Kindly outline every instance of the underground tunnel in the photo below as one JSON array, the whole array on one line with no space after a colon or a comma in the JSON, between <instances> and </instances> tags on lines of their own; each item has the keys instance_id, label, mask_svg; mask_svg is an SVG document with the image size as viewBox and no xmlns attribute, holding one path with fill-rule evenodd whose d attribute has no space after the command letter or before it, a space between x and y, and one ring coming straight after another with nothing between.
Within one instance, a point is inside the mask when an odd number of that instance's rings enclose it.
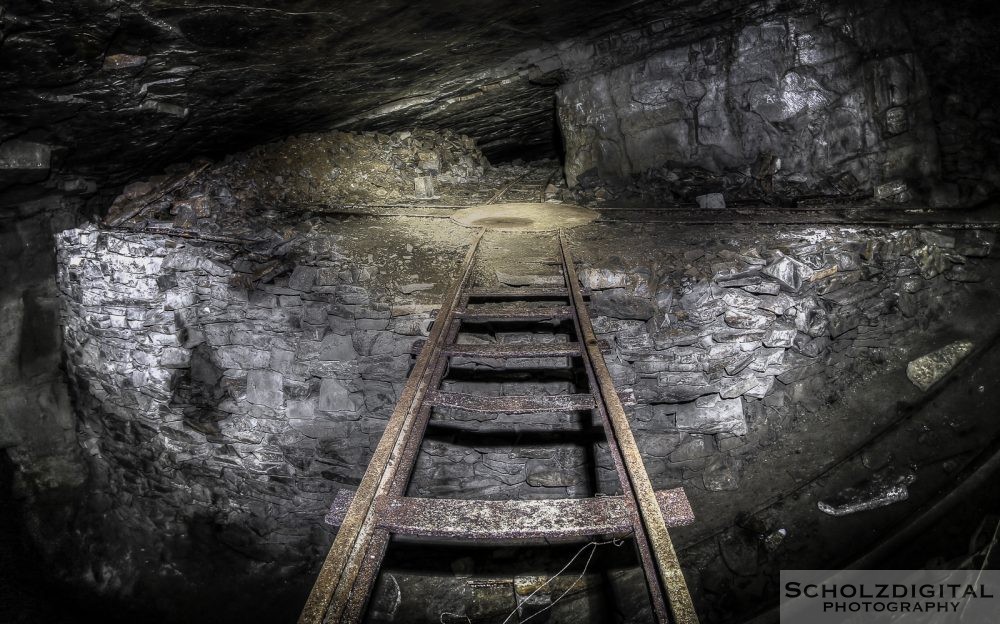
<instances>
[{"instance_id":1,"label":"underground tunnel","mask_svg":"<svg viewBox=\"0 0 1000 624\"><path fill-rule=\"evenodd\" d=\"M210 4L178 0L10 1L0 6L0 619L11 624L339 622L471 624L703 622L707 624L790 622L779 603L784 570L993 570L1000 523L1000 344L1000 266L995 248L1000 220L1000 10L992 2L703 0L607 2L373 1Z\"/></svg>"}]
</instances>

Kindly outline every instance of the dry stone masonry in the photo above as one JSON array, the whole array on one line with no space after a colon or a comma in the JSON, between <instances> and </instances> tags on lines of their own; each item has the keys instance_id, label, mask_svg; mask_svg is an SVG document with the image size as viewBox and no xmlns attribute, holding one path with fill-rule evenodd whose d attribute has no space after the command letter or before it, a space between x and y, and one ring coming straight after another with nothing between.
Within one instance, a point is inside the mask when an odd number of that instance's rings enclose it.
<instances>
[{"instance_id":1,"label":"dry stone masonry","mask_svg":"<svg viewBox=\"0 0 1000 624\"><path fill-rule=\"evenodd\" d=\"M256 263L230 245L102 230L90 226L61 233L57 242L67 367L78 402L80 440L100 491L94 500L107 522L147 538L136 542L153 549L153 533L182 531L207 514L242 553L294 568L322 555L332 530L321 521L337 492L357 485L408 372L413 343L427 332L432 307L413 298L437 295L392 281L367 259L353 257L333 229L316 224L292 249L293 269L269 282L245 284ZM750 247L711 242L683 253L672 267L623 269L617 261L592 254L580 278L591 291L596 330L615 346L609 365L620 387L634 389L639 404L632 411L633 426L655 485L722 491L740 487L741 457L756 448L774 443L788 417L821 409L833 379L842 384L869 364L897 356L894 337L929 327L939 300L964 282L978 280L976 258L988 254L995 240L983 231L826 231L769 237ZM427 440L419 460L414 495L503 498L585 496L591 487L583 446L486 442L468 443L460 435ZM446 283L459 254L441 244L435 253L450 259L411 276L415 285ZM566 382L512 381L500 387L507 394L567 392ZM533 341L539 337L517 332L466 336L471 341ZM116 581L129 576L124 553L105 553ZM612 480L610 461L598 450L598 489ZM469 361L455 366L489 367L489 362Z\"/></svg>"},{"instance_id":2,"label":"dry stone masonry","mask_svg":"<svg viewBox=\"0 0 1000 624\"><path fill-rule=\"evenodd\" d=\"M961 291L961 284L983 279L975 260L988 254L996 241L993 232L974 230L941 231L843 230L831 229L761 238L758 244L707 242L702 249L690 249L681 256L656 256L657 271L640 266L638 270L595 266L580 273L583 283L594 291L595 330L614 344L616 362L609 365L618 385L633 388L640 405L634 409L633 423L652 478L659 487L685 485L714 491L738 488L740 455L774 443L783 425L797 413L815 413L834 398L831 394L869 367L907 356L907 336L934 329L947 300Z\"/></svg>"}]
</instances>

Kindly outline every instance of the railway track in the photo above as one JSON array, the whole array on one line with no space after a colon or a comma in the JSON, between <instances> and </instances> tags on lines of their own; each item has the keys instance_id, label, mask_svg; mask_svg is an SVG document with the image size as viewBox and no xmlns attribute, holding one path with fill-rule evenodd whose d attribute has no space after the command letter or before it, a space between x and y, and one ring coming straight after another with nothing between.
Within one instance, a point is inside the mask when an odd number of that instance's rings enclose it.
<instances>
[{"instance_id":1,"label":"railway track","mask_svg":"<svg viewBox=\"0 0 1000 624\"><path fill-rule=\"evenodd\" d=\"M519 544L632 537L644 573L652 611L659 623L695 624L698 620L667 528L693 522L694 518L683 489L654 492L627 421L621 398L614 388L593 329L573 261L563 234L558 234L556 258L546 264L557 272L539 281L545 285L482 287L475 284L478 253L483 236L482 230L473 238L455 282L446 296L364 476L339 522L340 528L301 615L299 624L350 623L361 621L391 538L396 535L433 540ZM622 495L546 500L461 500L405 496L428 423L440 408L480 413L529 414L560 412L588 412L604 431ZM442 383L454 358L486 358L499 361L560 358L587 387L565 395L490 396L441 390ZM563 324L570 333L570 342L470 345L457 341L463 324L474 323Z\"/></svg>"}]
</instances>

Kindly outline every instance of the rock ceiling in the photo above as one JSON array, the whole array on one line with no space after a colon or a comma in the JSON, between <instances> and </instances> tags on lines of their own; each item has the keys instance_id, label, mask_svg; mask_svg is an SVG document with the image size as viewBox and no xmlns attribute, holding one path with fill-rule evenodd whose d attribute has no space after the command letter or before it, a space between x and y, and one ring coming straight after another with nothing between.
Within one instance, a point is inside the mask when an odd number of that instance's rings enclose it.
<instances>
[{"instance_id":1,"label":"rock ceiling","mask_svg":"<svg viewBox=\"0 0 1000 624\"><path fill-rule=\"evenodd\" d=\"M480 0L413 2L399 0L328 2L305 0L277 3L218 4L183 0L56 0L49 2L10 1L0 11L0 142L15 139L52 145L53 166L117 181L201 154L218 155L289 134L334 128L387 130L418 126L446 127L473 136L488 154L552 151L555 123L552 102L554 87L569 73L593 66L592 58L621 60L648 52L651 45L673 45L724 27L752 12L760 14L776 8L739 0L629 1L484 2Z\"/></svg>"}]
</instances>

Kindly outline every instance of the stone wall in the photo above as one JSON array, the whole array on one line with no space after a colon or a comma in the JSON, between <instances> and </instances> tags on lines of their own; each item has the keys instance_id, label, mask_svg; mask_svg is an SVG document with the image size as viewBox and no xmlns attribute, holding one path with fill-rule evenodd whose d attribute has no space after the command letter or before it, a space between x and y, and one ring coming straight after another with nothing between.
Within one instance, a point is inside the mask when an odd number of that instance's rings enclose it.
<instances>
[{"instance_id":1,"label":"stone wall","mask_svg":"<svg viewBox=\"0 0 1000 624\"><path fill-rule=\"evenodd\" d=\"M912 49L908 32L895 12L882 9L856 13L833 9L771 18L699 42L651 54L640 61L586 75L561 86L557 92L559 121L565 143L567 180L571 186L589 175L618 182L657 166L671 169L702 168L715 178L706 191L733 191L752 184L794 195L876 193L880 197L907 199L915 192L929 192L940 167L924 72ZM941 195L935 200L942 205L958 200Z\"/></svg>"},{"instance_id":2,"label":"stone wall","mask_svg":"<svg viewBox=\"0 0 1000 624\"><path fill-rule=\"evenodd\" d=\"M615 346L608 365L620 388L633 388L639 404L632 412L632 426L652 480L657 487L685 486L697 498L697 490L719 491L739 488L742 456L777 442L782 428L798 415L821 412L868 370L906 360L917 336L939 325L951 305L961 296L963 283L982 281L984 276L975 259L988 255L995 242L995 232L977 230L865 231L828 229L760 237L757 243L708 241L679 255L655 251L650 266L625 268L620 261L592 260L594 266L581 272L581 280L594 291L592 302L595 330Z\"/></svg>"},{"instance_id":3,"label":"stone wall","mask_svg":"<svg viewBox=\"0 0 1000 624\"><path fill-rule=\"evenodd\" d=\"M79 438L92 479L89 506L75 528L90 568L83 579L107 591L126 593L170 579L184 587L214 587L206 572L309 581L309 571L325 553L334 530L322 520L338 490L353 491L365 469L410 368L412 343L427 333L430 315L458 264L464 229L441 223L424 225L442 238L424 249L416 224L388 227L363 250L355 244L374 224L312 221L287 252L290 269L269 281L247 279L264 260L233 245L85 227L63 232L58 239L58 273L67 367L78 406ZM632 257L605 256L600 249L577 249L583 283L591 289L595 329L614 346L608 363L620 389L633 389L639 403L629 413L655 487L685 486L691 495L740 488L743 462L761 447L775 444L789 418L823 410L837 388L847 388L865 369L904 355L908 335L929 328L961 283L979 279L976 257L989 253L995 239L987 232L967 230L951 232L826 229L761 236L755 243L714 241L664 250L654 238L632 237L630 253L650 254L654 261L638 266ZM501 498L585 496L613 490L614 476L606 453L556 434L575 421L532 416L500 418L520 439L433 432L422 448L411 495ZM573 390L569 382L527 379L507 380L489 391L504 394L557 394ZM518 331L486 331L463 334L463 342L558 341L566 336ZM446 387L461 391L495 363L474 359L454 365L473 372ZM499 425L478 415L441 412L441 420L464 420L483 430ZM222 564L208 559L219 547L230 553ZM391 268L398 258L406 272L395 276Z\"/></svg>"},{"instance_id":4,"label":"stone wall","mask_svg":"<svg viewBox=\"0 0 1000 624\"><path fill-rule=\"evenodd\" d=\"M229 247L146 235L100 231L91 226L59 234L59 283L68 373L78 399L79 433L96 488L90 507L132 538L96 548L95 559L107 561L108 578L96 578L97 584L116 590L142 576L141 560L169 555L157 534L176 534L206 520L216 527L216 538L249 558L279 566L307 569L325 551L332 530L321 522L336 489L358 485L410 366L410 345L427 330L427 307L386 304L385 291L371 285L372 271L344 258L331 243L337 235L323 236L325 249L272 282L247 289L238 277L254 266Z\"/></svg>"}]
</instances>

